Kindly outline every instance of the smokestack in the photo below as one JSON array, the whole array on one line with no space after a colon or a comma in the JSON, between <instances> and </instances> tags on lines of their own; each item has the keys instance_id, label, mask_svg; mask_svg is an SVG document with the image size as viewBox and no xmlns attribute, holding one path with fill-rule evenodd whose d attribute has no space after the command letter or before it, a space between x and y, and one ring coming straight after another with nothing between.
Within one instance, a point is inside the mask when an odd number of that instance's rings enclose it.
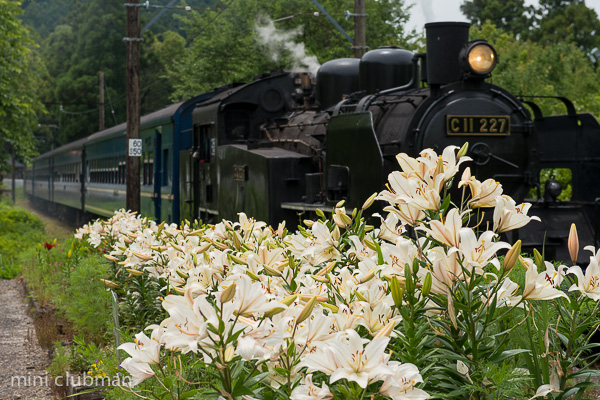
<instances>
[{"instance_id":1,"label":"smokestack","mask_svg":"<svg viewBox=\"0 0 600 400\"><path fill-rule=\"evenodd\" d=\"M461 70L459 62L459 54L461 49L468 41L470 24L462 22L437 22L426 24L427 64L427 82L431 85L442 85L460 80L461 76Z\"/></svg>"}]
</instances>

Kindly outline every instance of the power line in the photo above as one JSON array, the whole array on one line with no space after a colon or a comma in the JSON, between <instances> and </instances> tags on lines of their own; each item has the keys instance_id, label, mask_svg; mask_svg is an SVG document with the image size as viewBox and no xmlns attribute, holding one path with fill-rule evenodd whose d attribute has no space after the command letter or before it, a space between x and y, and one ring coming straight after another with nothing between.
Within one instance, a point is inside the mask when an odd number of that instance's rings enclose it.
<instances>
[{"instance_id":1,"label":"power line","mask_svg":"<svg viewBox=\"0 0 600 400\"><path fill-rule=\"evenodd\" d=\"M106 84L106 81L104 81L104 84L109 103L111 109L111 113L113 117L115 124L116 126L117 124L117 122L115 114L115 110L114 110L110 95L108 88Z\"/></svg>"},{"instance_id":2,"label":"power line","mask_svg":"<svg viewBox=\"0 0 600 400\"><path fill-rule=\"evenodd\" d=\"M93 112L95 112L99 110L99 107L94 108L86 111L79 112L75 112L65 111L62 104L60 104L59 112L69 115L78 115L87 114Z\"/></svg>"},{"instance_id":3,"label":"power line","mask_svg":"<svg viewBox=\"0 0 600 400\"><path fill-rule=\"evenodd\" d=\"M204 26L199 29L200 32L190 39L189 38L188 43L187 45L191 45L196 38L205 31L208 27L214 23L216 19L220 17L223 12L227 10L234 0L229 0L229 1L220 11L217 15Z\"/></svg>"}]
</instances>

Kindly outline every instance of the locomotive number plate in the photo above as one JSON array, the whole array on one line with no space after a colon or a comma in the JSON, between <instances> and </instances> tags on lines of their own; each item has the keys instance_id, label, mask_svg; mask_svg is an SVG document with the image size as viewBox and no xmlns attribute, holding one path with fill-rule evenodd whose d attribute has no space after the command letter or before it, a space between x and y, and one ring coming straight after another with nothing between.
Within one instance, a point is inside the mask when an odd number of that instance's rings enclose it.
<instances>
[{"instance_id":1,"label":"locomotive number plate","mask_svg":"<svg viewBox=\"0 0 600 400\"><path fill-rule=\"evenodd\" d=\"M475 136L506 136L510 135L510 116L506 115L484 116L486 115L446 115L446 133L450 136L460 136L464 135Z\"/></svg>"}]
</instances>

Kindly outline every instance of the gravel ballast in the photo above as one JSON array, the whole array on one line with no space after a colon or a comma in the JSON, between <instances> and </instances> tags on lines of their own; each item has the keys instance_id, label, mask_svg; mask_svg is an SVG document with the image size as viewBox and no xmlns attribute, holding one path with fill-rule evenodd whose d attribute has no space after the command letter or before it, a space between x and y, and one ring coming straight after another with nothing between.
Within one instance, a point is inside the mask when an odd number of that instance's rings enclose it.
<instances>
[{"instance_id":1,"label":"gravel ballast","mask_svg":"<svg viewBox=\"0 0 600 400\"><path fill-rule=\"evenodd\" d=\"M30 316L21 281L15 279L11 280L0 280L0 400L32 399L47 400L54 399L51 393L51 377L44 368L49 364L48 354L39 346L32 317Z\"/></svg>"}]
</instances>

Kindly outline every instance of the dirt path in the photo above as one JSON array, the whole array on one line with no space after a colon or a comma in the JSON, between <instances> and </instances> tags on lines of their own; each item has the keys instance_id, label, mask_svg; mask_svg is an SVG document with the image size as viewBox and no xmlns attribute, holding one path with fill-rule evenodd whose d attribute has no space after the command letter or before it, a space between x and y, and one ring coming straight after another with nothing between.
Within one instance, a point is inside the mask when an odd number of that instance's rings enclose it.
<instances>
[{"instance_id":1,"label":"dirt path","mask_svg":"<svg viewBox=\"0 0 600 400\"><path fill-rule=\"evenodd\" d=\"M28 312L27 302L24 295L21 281L15 280L0 280L0 400L8 400L53 399L50 388L51 378L45 369L49 362L47 353L41 349L38 343L32 318Z\"/></svg>"}]
</instances>

